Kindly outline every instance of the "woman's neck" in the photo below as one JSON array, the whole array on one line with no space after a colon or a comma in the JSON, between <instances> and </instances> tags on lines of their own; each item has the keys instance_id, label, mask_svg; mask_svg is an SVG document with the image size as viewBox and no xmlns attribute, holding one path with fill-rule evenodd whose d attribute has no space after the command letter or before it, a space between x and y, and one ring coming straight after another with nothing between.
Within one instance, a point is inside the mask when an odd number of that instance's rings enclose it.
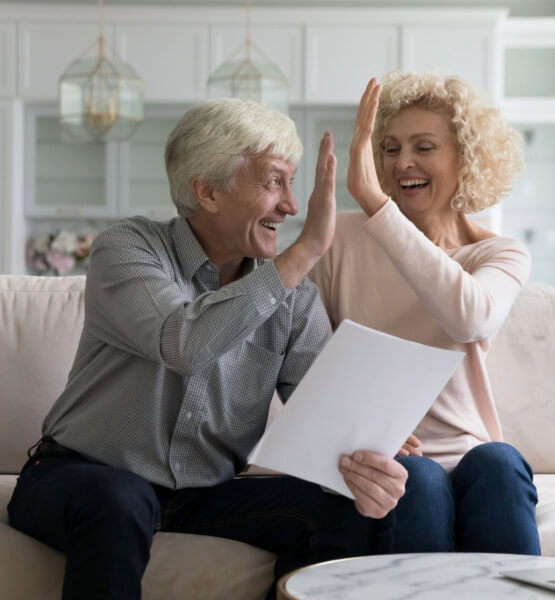
<instances>
[{"instance_id":1,"label":"woman's neck","mask_svg":"<svg viewBox=\"0 0 555 600\"><path fill-rule=\"evenodd\" d=\"M495 236L492 232L482 228L469 220L465 214L456 212L451 210L449 213L438 214L431 216L424 216L411 219L417 228L436 245L445 250L459 247L477 242Z\"/></svg>"}]
</instances>

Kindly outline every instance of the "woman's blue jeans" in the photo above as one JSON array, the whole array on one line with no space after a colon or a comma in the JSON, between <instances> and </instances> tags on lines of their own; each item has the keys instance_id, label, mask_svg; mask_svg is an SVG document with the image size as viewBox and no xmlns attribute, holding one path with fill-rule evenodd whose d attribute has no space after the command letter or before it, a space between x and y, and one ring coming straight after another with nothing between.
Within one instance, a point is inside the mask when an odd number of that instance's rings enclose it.
<instances>
[{"instance_id":1,"label":"woman's blue jeans","mask_svg":"<svg viewBox=\"0 0 555 600\"><path fill-rule=\"evenodd\" d=\"M288 477L234 479L218 486L174 491L152 485L136 474L87 460L73 452L32 457L22 471L8 509L11 524L16 528L64 552L67 558L62 600L138 600L141 596L141 580L149 558L152 539L157 530L211 535L239 540L276 553L275 578L304 565L337 558L389 552L446 551L455 549L455 530L460 549L503 552L540 553L534 517L536 495L529 468L517 452L508 446L487 444L491 452L471 452L464 460L467 467L457 470L453 482L437 464L426 459L411 457L400 459L409 471L407 491L396 509L383 519L376 520L360 516L351 500L339 495L327 493L315 484ZM267 597L275 598L275 581Z\"/></svg>"},{"instance_id":2,"label":"woman's blue jeans","mask_svg":"<svg viewBox=\"0 0 555 600\"><path fill-rule=\"evenodd\" d=\"M450 474L433 461L422 457L407 457L399 459L411 473L417 472L419 476L408 479L406 495L401 498L394 514L391 534L387 539L391 544L387 552L451 551L505 553L540 555L541 551L535 516L535 509L538 499L531 468L520 453L513 447L504 443L492 442L482 444L469 451ZM427 510L432 505L436 511Z\"/></svg>"}]
</instances>

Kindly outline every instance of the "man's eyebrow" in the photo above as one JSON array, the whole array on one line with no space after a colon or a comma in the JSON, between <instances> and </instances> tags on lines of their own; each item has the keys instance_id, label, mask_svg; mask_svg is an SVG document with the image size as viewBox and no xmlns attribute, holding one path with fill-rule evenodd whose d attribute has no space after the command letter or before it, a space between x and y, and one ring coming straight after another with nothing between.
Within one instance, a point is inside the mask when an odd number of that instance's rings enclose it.
<instances>
[{"instance_id":1,"label":"man's eyebrow","mask_svg":"<svg viewBox=\"0 0 555 600\"><path fill-rule=\"evenodd\" d=\"M262 169L262 173L264 174L268 174L274 172L276 172L282 175L284 175L287 173L286 169L282 168L282 167L275 163L267 163ZM297 168L294 169L293 175L297 174Z\"/></svg>"}]
</instances>

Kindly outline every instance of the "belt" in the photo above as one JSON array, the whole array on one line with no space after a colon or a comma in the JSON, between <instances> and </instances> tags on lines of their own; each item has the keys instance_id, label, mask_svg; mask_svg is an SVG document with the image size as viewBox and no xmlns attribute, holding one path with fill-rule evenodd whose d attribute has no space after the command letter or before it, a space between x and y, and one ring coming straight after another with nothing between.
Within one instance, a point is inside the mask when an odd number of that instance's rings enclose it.
<instances>
[{"instance_id":1,"label":"belt","mask_svg":"<svg viewBox=\"0 0 555 600\"><path fill-rule=\"evenodd\" d=\"M34 452L32 447L29 452L29 456L36 457L40 455L51 454L77 454L76 452L61 445L56 442L53 438L49 437L44 437L39 441L34 450Z\"/></svg>"}]
</instances>

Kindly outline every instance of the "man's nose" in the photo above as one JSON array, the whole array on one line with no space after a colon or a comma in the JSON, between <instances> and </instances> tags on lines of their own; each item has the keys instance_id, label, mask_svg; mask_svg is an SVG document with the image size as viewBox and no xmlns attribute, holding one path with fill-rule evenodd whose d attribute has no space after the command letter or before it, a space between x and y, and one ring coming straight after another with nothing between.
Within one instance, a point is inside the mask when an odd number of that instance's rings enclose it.
<instances>
[{"instance_id":1,"label":"man's nose","mask_svg":"<svg viewBox=\"0 0 555 600\"><path fill-rule=\"evenodd\" d=\"M293 216L297 214L299 209L292 187L288 187L284 192L281 197L279 205L279 209L286 214Z\"/></svg>"}]
</instances>

